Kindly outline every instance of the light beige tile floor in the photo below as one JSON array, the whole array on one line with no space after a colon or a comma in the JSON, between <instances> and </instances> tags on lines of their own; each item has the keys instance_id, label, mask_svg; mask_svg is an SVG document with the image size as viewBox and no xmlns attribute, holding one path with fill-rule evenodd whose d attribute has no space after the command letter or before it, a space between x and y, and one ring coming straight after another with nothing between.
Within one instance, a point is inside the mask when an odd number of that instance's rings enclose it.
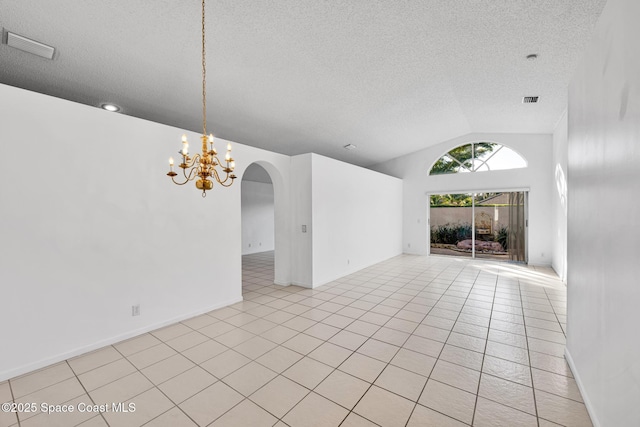
<instances>
[{"instance_id":1,"label":"light beige tile floor","mask_svg":"<svg viewBox=\"0 0 640 427\"><path fill-rule=\"evenodd\" d=\"M563 357L565 339L566 289L551 270L455 258L399 256L315 289L273 286L273 252L250 255L243 258L243 281L244 301L45 368L0 384L1 401L95 406L119 401L136 412L121 413L88 411L47 415L40 413L0 413L0 427L27 426L226 426L230 427L291 426L520 426L557 425L585 427L591 424L575 381Z\"/></svg>"}]
</instances>

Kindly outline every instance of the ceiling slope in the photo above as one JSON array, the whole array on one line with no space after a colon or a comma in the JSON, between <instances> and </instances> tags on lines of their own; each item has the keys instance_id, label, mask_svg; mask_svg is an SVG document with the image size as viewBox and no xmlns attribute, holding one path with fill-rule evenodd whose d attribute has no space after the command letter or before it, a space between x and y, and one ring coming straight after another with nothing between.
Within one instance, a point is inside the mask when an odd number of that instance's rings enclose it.
<instances>
[{"instance_id":1,"label":"ceiling slope","mask_svg":"<svg viewBox=\"0 0 640 427\"><path fill-rule=\"evenodd\" d=\"M366 167L471 132L549 133L566 107L567 85L606 0L278 0L209 0L207 4L208 126L219 137L289 155L314 152ZM93 106L109 101L123 107L121 113L195 131L201 131L200 2L193 0L144 0L128 1L80 0L0 0L0 26L7 30L57 48L52 61L0 44L0 82ZM538 104L521 104L522 96L540 95ZM535 62L524 59L531 52L540 55ZM343 150L345 144L356 144L356 150Z\"/></svg>"}]
</instances>

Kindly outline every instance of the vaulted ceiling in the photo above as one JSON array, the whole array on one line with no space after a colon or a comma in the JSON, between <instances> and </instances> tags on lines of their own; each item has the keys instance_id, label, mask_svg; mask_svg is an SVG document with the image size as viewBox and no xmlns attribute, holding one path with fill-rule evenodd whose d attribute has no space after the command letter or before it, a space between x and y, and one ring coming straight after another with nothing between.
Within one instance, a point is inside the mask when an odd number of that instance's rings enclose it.
<instances>
[{"instance_id":1,"label":"vaulted ceiling","mask_svg":"<svg viewBox=\"0 0 640 427\"><path fill-rule=\"evenodd\" d=\"M550 133L566 106L568 83L606 0L207 0L208 128L218 137L290 155L313 152L361 165L372 165L471 132ZM94 106L110 101L122 107L122 114L201 132L200 0L0 0L0 27L4 27L0 55L0 82ZM41 58L5 45L7 30L57 48L53 61ZM522 96L539 95L539 104L522 104ZM539 55L536 61L525 60L530 53ZM358 149L347 151L342 146L355 144Z\"/></svg>"}]
</instances>

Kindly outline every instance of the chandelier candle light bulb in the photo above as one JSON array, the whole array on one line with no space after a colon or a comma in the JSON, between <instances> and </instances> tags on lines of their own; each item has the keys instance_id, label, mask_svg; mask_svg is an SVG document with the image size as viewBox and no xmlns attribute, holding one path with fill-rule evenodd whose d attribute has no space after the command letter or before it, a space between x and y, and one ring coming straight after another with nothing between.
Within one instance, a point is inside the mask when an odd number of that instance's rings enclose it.
<instances>
[{"instance_id":1,"label":"chandelier candle light bulb","mask_svg":"<svg viewBox=\"0 0 640 427\"><path fill-rule=\"evenodd\" d=\"M214 147L214 136L211 134L209 134L210 152L213 156L217 155L217 151Z\"/></svg>"},{"instance_id":2,"label":"chandelier candle light bulb","mask_svg":"<svg viewBox=\"0 0 640 427\"><path fill-rule=\"evenodd\" d=\"M170 170L167 174L176 185L183 185L190 181L197 179L195 183L197 188L202 190L202 197L206 197L206 191L213 189L213 181L209 178L213 178L217 182L224 187L228 187L233 184L236 176L232 173L235 167L235 160L230 156L231 146L230 142L227 146L227 152L225 158L227 166L223 168L217 156L217 152L213 146L214 142L214 138L212 134L207 135L206 120L206 62L205 57L206 53L205 46L205 0L202 0L202 84L203 132L201 137L202 143L202 152L194 155L193 158L188 155L188 143L186 133L182 137L182 149L180 153L183 158L183 162L178 166L183 170L184 182L178 182L174 179L178 174L173 171L173 158L170 158ZM224 178L220 176L221 174L215 166L221 166ZM207 141L212 146L207 150Z\"/></svg>"},{"instance_id":3,"label":"chandelier candle light bulb","mask_svg":"<svg viewBox=\"0 0 640 427\"><path fill-rule=\"evenodd\" d=\"M182 154L183 156L187 156L188 154L188 148L189 146L186 135L183 135L182 138Z\"/></svg>"}]
</instances>

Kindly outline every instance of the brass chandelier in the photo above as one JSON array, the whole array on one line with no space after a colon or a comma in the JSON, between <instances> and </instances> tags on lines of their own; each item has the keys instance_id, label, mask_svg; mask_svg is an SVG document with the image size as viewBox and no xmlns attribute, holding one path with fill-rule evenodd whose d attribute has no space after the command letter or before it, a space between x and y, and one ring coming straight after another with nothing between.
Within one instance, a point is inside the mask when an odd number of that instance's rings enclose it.
<instances>
[{"instance_id":1,"label":"brass chandelier","mask_svg":"<svg viewBox=\"0 0 640 427\"><path fill-rule=\"evenodd\" d=\"M206 191L212 189L214 182L209 178L214 178L219 184L225 187L232 185L236 176L232 173L235 167L235 162L231 155L231 144L227 144L227 149L224 166L217 156L217 152L214 146L214 138L212 134L207 135L206 122L206 64L205 41L205 0L202 0L202 99L203 117L202 152L192 157L189 156L189 145L186 135L182 135L182 149L178 152L182 157L182 161L178 166L183 170L184 182L178 182L175 178L178 174L173 170L174 162L172 156L169 160L170 170L167 174L176 185L183 185L198 178L195 183L197 188L202 191L202 197L206 197ZM217 168L219 165L224 175L224 179L221 178L220 173ZM209 142L210 148L206 147Z\"/></svg>"}]
</instances>

